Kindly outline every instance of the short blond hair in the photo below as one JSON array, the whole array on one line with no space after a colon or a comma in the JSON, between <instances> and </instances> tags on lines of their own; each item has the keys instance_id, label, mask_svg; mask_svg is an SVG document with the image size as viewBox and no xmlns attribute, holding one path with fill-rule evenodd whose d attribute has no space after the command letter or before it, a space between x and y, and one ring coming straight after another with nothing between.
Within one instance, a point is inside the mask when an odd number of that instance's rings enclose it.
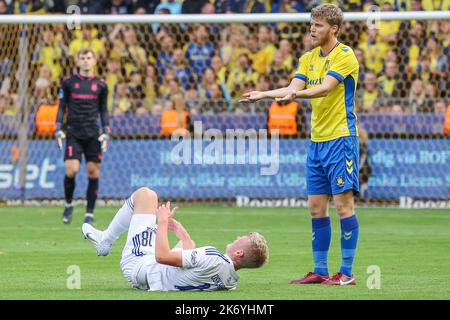
<instances>
[{"instance_id":1,"label":"short blond hair","mask_svg":"<svg viewBox=\"0 0 450 320\"><path fill-rule=\"evenodd\" d=\"M311 18L314 19L324 19L332 26L336 25L338 26L338 30L336 34L337 35L338 34L343 22L343 13L341 9L337 6L336 5L327 3L328 4L322 4L316 7L311 10Z\"/></svg>"},{"instance_id":2,"label":"short blond hair","mask_svg":"<svg viewBox=\"0 0 450 320\"><path fill-rule=\"evenodd\" d=\"M250 241L250 246L247 252L247 256L244 256L243 267L248 268L259 268L267 262L269 258L269 250L267 241L260 233L256 232L252 232L247 235Z\"/></svg>"}]
</instances>

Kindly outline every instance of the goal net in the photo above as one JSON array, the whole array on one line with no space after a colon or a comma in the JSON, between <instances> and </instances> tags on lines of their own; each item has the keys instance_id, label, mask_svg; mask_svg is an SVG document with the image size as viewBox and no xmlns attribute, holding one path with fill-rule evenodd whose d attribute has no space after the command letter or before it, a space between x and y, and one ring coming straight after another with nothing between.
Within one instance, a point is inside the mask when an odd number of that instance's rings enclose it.
<instances>
[{"instance_id":1,"label":"goal net","mask_svg":"<svg viewBox=\"0 0 450 320\"><path fill-rule=\"evenodd\" d=\"M248 104L238 103L242 93L254 90L268 90L288 85L295 73L300 55L313 48L309 37L309 18L281 21L268 17L253 21L234 15L212 17L169 24L155 16L148 16L139 21L119 16L120 22L82 22L78 28L70 28L59 20L53 22L1 23L0 31L0 200L63 199L64 157L52 137L55 129L54 118L58 104L58 92L63 78L76 72L76 53L82 48L91 48L97 56L95 74L106 82L109 91L108 100L112 137L109 149L104 155L100 178L99 199L123 199L140 186L152 187L163 198L198 201L237 201L241 205L264 203L264 199L277 200L279 205L303 203L306 198L306 154L309 141L311 108L308 101L298 100L296 127L276 140L267 136L269 110L274 106L271 100ZM449 105L449 44L450 22L448 18L382 20L373 28L363 19L346 19L338 39L354 49L360 68L356 99L361 148L359 201L377 205L388 204L414 205L417 200L448 200L450 188L450 142L444 131L445 113ZM169 110L177 110L177 121L191 132L191 140L174 138L164 133L162 115ZM84 198L87 182L84 160L77 178L75 198Z\"/></svg>"}]
</instances>

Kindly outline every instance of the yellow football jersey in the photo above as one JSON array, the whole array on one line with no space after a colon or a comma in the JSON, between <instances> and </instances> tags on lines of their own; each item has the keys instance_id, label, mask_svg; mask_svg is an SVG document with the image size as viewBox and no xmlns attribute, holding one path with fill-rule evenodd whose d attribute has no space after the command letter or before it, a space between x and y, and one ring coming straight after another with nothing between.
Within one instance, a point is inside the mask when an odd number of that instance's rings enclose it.
<instances>
[{"instance_id":1,"label":"yellow football jersey","mask_svg":"<svg viewBox=\"0 0 450 320\"><path fill-rule=\"evenodd\" d=\"M341 137L358 135L357 123L357 118L355 110L355 96L359 69L359 65L355 55L352 49L344 44L339 43L327 56L322 56L319 46L301 56L295 77L307 82L305 88L308 88L320 85L323 81L326 75L333 76L341 82L325 97L311 99L312 108L311 123L311 140L317 142L329 141Z\"/></svg>"}]
</instances>

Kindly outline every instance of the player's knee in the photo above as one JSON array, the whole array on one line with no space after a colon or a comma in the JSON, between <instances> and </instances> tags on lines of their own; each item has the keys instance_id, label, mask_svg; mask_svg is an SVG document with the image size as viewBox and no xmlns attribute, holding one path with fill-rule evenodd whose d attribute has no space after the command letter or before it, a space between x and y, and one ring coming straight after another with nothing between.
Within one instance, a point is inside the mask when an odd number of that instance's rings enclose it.
<instances>
[{"instance_id":1,"label":"player's knee","mask_svg":"<svg viewBox=\"0 0 450 320\"><path fill-rule=\"evenodd\" d=\"M74 168L66 168L66 176L68 176L70 178L74 178L77 174L78 170L77 170Z\"/></svg>"},{"instance_id":2,"label":"player's knee","mask_svg":"<svg viewBox=\"0 0 450 320\"><path fill-rule=\"evenodd\" d=\"M156 208L158 203L158 197L155 191L152 190L146 187L141 187L133 194L133 198L135 207L141 207L142 205L146 207ZM135 212L137 212L136 209Z\"/></svg>"},{"instance_id":3,"label":"player's knee","mask_svg":"<svg viewBox=\"0 0 450 320\"><path fill-rule=\"evenodd\" d=\"M352 215L354 210L352 205L347 204L343 203L337 203L336 206L336 210L338 214L341 218L344 218Z\"/></svg>"},{"instance_id":4,"label":"player's knee","mask_svg":"<svg viewBox=\"0 0 450 320\"><path fill-rule=\"evenodd\" d=\"M321 203L317 203L311 202L309 204L309 211L312 218L319 218L324 217L328 215L328 206Z\"/></svg>"},{"instance_id":5,"label":"player's knee","mask_svg":"<svg viewBox=\"0 0 450 320\"><path fill-rule=\"evenodd\" d=\"M310 208L310 214L312 218L319 218L326 217L327 215L327 210L322 208Z\"/></svg>"},{"instance_id":6,"label":"player's knee","mask_svg":"<svg viewBox=\"0 0 450 320\"><path fill-rule=\"evenodd\" d=\"M99 170L88 170L87 172L88 178L93 179L98 179L99 177Z\"/></svg>"}]
</instances>

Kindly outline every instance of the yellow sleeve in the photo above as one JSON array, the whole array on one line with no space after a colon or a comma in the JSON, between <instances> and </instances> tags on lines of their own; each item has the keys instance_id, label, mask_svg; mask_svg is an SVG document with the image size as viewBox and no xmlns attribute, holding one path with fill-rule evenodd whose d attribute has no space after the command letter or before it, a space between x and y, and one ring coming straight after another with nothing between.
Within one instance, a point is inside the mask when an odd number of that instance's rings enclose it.
<instances>
[{"instance_id":1,"label":"yellow sleeve","mask_svg":"<svg viewBox=\"0 0 450 320\"><path fill-rule=\"evenodd\" d=\"M340 82L341 82L349 75L359 68L359 64L352 50L348 47L345 46L341 48L341 53L336 56L331 63L327 75L333 76L335 78Z\"/></svg>"},{"instance_id":2,"label":"yellow sleeve","mask_svg":"<svg viewBox=\"0 0 450 320\"><path fill-rule=\"evenodd\" d=\"M309 63L308 62L310 54L308 53L306 53L299 58L299 62L294 78L297 78L306 82L307 82L307 72Z\"/></svg>"}]
</instances>

